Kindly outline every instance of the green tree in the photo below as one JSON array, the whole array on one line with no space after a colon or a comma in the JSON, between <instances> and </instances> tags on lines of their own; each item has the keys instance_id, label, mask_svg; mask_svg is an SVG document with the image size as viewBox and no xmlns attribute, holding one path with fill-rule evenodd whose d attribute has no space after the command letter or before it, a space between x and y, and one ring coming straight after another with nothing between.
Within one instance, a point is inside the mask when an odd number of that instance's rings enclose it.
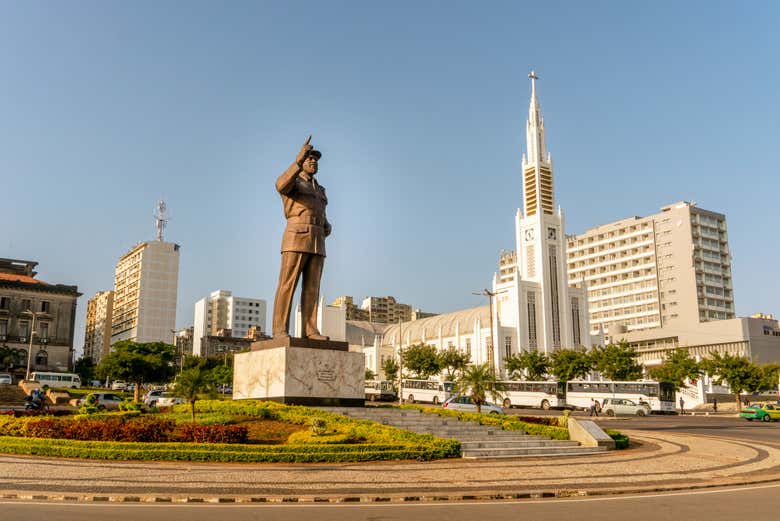
<instances>
[{"instance_id":1,"label":"green tree","mask_svg":"<svg viewBox=\"0 0 780 521\"><path fill-rule=\"evenodd\" d=\"M639 354L627 341L622 341L617 344L612 343L602 347L595 347L591 354L594 362L594 366L607 380L628 381L639 380L642 376L642 366L637 361Z\"/></svg>"},{"instance_id":2,"label":"green tree","mask_svg":"<svg viewBox=\"0 0 780 521\"><path fill-rule=\"evenodd\" d=\"M650 377L656 380L674 384L675 390L679 390L683 386L686 379L697 379L702 375L702 370L699 363L692 357L686 348L679 348L670 352L662 364L649 370Z\"/></svg>"},{"instance_id":3,"label":"green tree","mask_svg":"<svg viewBox=\"0 0 780 521\"><path fill-rule=\"evenodd\" d=\"M593 370L593 360L589 353L582 349L561 349L553 353L551 357L550 372L557 380L564 383L574 379L583 377Z\"/></svg>"},{"instance_id":4,"label":"green tree","mask_svg":"<svg viewBox=\"0 0 780 521\"><path fill-rule=\"evenodd\" d=\"M482 364L468 365L459 375L454 384L456 391L461 394L469 396L477 408L477 412L481 414L481 407L487 400L488 396L492 397L494 401L500 401L503 388L502 384L498 381L495 372L489 367L487 363Z\"/></svg>"},{"instance_id":5,"label":"green tree","mask_svg":"<svg viewBox=\"0 0 780 521\"><path fill-rule=\"evenodd\" d=\"M549 371L550 367L550 360L546 354L533 350L535 351L526 351L509 357L505 359L505 367L510 379L522 379L524 373L527 379L532 381L543 380Z\"/></svg>"},{"instance_id":6,"label":"green tree","mask_svg":"<svg viewBox=\"0 0 780 521\"><path fill-rule=\"evenodd\" d=\"M438 353L439 365L442 371L446 371L446 381L452 381L456 374L464 370L470 362L470 354L450 346L449 348Z\"/></svg>"},{"instance_id":7,"label":"green tree","mask_svg":"<svg viewBox=\"0 0 780 521\"><path fill-rule=\"evenodd\" d=\"M776 390L778 389L778 375L780 375L780 365L772 363L773 364L767 364L760 366L761 382L759 391Z\"/></svg>"},{"instance_id":8,"label":"green tree","mask_svg":"<svg viewBox=\"0 0 780 521\"><path fill-rule=\"evenodd\" d=\"M427 379L441 371L440 361L435 346L420 343L411 345L401 351L401 355L404 368L420 379Z\"/></svg>"},{"instance_id":9,"label":"green tree","mask_svg":"<svg viewBox=\"0 0 780 521\"><path fill-rule=\"evenodd\" d=\"M25 364L27 353L25 349L11 347L3 344L0 348L0 367L1 365L5 371L15 366L20 366Z\"/></svg>"},{"instance_id":10,"label":"green tree","mask_svg":"<svg viewBox=\"0 0 780 521\"><path fill-rule=\"evenodd\" d=\"M97 374L102 378L122 379L135 384L134 400L139 402L142 383L164 383L169 381L175 373L175 368L173 364L175 352L174 346L162 342L144 343L138 343L130 341L120 341L115 344L108 356L103 359L97 369Z\"/></svg>"},{"instance_id":11,"label":"green tree","mask_svg":"<svg viewBox=\"0 0 780 521\"><path fill-rule=\"evenodd\" d=\"M365 369L364 376L364 380L366 381L375 380L376 378L376 374L370 369Z\"/></svg>"},{"instance_id":12,"label":"green tree","mask_svg":"<svg viewBox=\"0 0 780 521\"><path fill-rule=\"evenodd\" d=\"M225 386L233 383L233 368L229 366L224 364L220 364L210 370L211 376L213 381L215 385L220 386ZM223 392L224 395L224 389Z\"/></svg>"},{"instance_id":13,"label":"green tree","mask_svg":"<svg viewBox=\"0 0 780 521\"><path fill-rule=\"evenodd\" d=\"M762 386L763 375L760 367L747 358L727 354L713 353L711 357L702 361L700 366L713 377L713 382L719 385L726 382L734 394L737 407L741 409L741 395L742 391L757 392Z\"/></svg>"},{"instance_id":14,"label":"green tree","mask_svg":"<svg viewBox=\"0 0 780 521\"><path fill-rule=\"evenodd\" d=\"M201 395L206 395L209 397L216 395L216 389L213 372L199 367L183 370L177 377L173 390L175 396L185 399L189 402L191 414L191 421L195 422L195 404Z\"/></svg>"},{"instance_id":15,"label":"green tree","mask_svg":"<svg viewBox=\"0 0 780 521\"><path fill-rule=\"evenodd\" d=\"M91 358L83 356L75 361L74 366L74 372L80 376L83 385L88 385L95 377L95 365Z\"/></svg>"},{"instance_id":16,"label":"green tree","mask_svg":"<svg viewBox=\"0 0 780 521\"><path fill-rule=\"evenodd\" d=\"M386 380L393 382L394 384L398 376L399 369L399 365L397 361L392 357L388 357L382 362L381 367L384 374Z\"/></svg>"}]
</instances>

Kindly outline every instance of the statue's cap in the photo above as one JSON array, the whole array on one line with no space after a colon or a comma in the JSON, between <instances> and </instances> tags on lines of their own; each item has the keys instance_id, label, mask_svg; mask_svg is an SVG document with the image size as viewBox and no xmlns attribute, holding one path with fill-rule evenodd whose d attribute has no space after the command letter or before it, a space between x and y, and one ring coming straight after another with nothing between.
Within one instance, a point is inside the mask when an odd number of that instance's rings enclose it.
<instances>
[{"instance_id":1,"label":"statue's cap","mask_svg":"<svg viewBox=\"0 0 780 521\"><path fill-rule=\"evenodd\" d=\"M322 155L320 151L315 149L313 149L309 151L308 155L315 157L318 161L320 159Z\"/></svg>"}]
</instances>

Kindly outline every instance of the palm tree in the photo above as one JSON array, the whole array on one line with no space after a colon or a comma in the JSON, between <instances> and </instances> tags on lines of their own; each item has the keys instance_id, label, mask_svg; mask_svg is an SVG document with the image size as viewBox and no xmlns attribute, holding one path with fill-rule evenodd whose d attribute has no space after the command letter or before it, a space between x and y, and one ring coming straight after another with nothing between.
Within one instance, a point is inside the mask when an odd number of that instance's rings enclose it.
<instances>
[{"instance_id":1,"label":"palm tree","mask_svg":"<svg viewBox=\"0 0 780 521\"><path fill-rule=\"evenodd\" d=\"M6 345L2 345L0 348L0 365L3 369L7 369L13 366L17 366L22 365L23 361L26 357L26 350L10 347Z\"/></svg>"},{"instance_id":2,"label":"palm tree","mask_svg":"<svg viewBox=\"0 0 780 521\"><path fill-rule=\"evenodd\" d=\"M481 414L481 407L487 400L488 395L495 400L500 400L503 386L497 379L495 372L489 367L487 363L470 365L463 370L455 383L455 386L458 392L469 396L477 408L477 412Z\"/></svg>"},{"instance_id":3,"label":"palm tree","mask_svg":"<svg viewBox=\"0 0 780 521\"><path fill-rule=\"evenodd\" d=\"M174 395L187 400L190 405L192 423L195 422L195 404L200 395L205 394L213 397L216 393L216 388L210 371L204 369L200 367L197 367L185 370L177 377L173 390Z\"/></svg>"}]
</instances>

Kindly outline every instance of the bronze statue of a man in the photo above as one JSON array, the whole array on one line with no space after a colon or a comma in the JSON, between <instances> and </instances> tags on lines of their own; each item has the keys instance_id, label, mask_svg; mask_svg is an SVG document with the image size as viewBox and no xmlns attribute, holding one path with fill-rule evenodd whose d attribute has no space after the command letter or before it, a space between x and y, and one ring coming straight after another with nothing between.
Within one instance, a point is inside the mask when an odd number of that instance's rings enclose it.
<instances>
[{"instance_id":1,"label":"bronze statue of a man","mask_svg":"<svg viewBox=\"0 0 780 521\"><path fill-rule=\"evenodd\" d=\"M281 266L273 313L273 338L289 337L289 322L292 300L299 277L302 276L301 308L304 338L318 340L329 340L326 336L321 335L317 327L317 311L320 281L325 258L325 239L331 232L331 225L327 220L325 210L327 199L324 188L318 184L314 177L318 170L318 161L321 157L321 152L312 148L310 135L299 152L295 161L276 181L276 187L281 196L287 224L283 236L281 248Z\"/></svg>"}]
</instances>

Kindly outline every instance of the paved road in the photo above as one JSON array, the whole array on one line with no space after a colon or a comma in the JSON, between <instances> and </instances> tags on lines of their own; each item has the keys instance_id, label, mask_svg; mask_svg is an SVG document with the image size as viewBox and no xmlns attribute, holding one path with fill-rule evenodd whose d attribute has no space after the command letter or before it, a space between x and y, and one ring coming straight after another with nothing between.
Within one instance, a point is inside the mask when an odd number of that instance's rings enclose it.
<instances>
[{"instance_id":1,"label":"paved road","mask_svg":"<svg viewBox=\"0 0 780 521\"><path fill-rule=\"evenodd\" d=\"M375 521L427 520L470 521L476 519L554 521L573 519L580 521L656 521L677 519L694 520L714 519L727 520L775 521L778 517L775 499L780 491L780 484L767 486L712 490L677 494L625 496L599 498L478 503L357 505L196 505L167 505L121 504L117 505L29 503L0 502L4 521L43 519L50 521L106 521L134 521L139 520L192 521L226 519L233 521L256 520L279 521L299 520L338 521L368 520Z\"/></svg>"}]
</instances>

